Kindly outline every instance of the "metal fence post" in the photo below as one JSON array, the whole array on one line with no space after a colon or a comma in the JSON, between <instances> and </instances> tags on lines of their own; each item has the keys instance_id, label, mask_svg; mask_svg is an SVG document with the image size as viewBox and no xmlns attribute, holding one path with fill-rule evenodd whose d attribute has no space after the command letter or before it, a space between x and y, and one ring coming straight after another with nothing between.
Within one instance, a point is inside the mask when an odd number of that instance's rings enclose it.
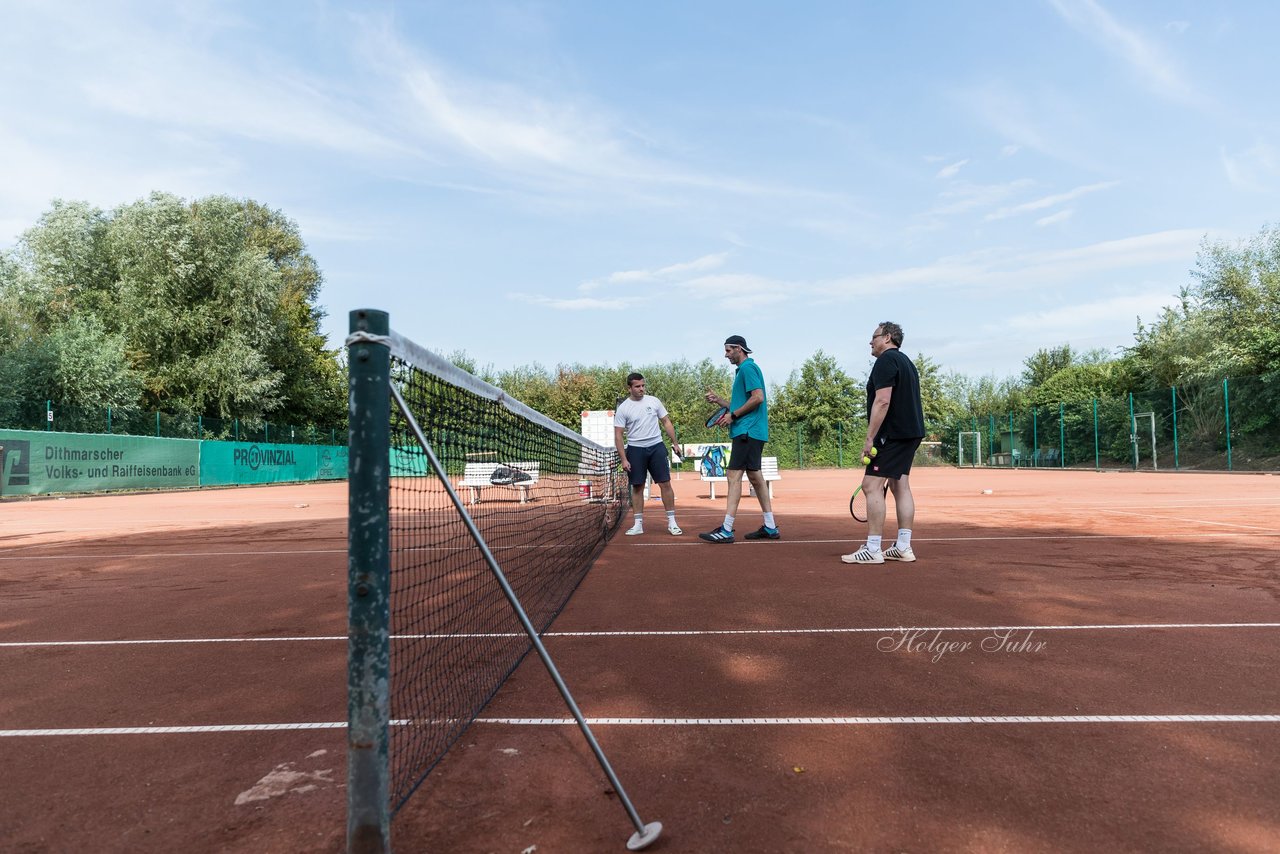
<instances>
[{"instance_id":1,"label":"metal fence post","mask_svg":"<svg viewBox=\"0 0 1280 854\"><path fill-rule=\"evenodd\" d=\"M1012 469L1016 464L1015 453L1014 425L1013 414L1010 410L1009 415L1010 447L1010 466Z\"/></svg>"},{"instance_id":2,"label":"metal fence post","mask_svg":"<svg viewBox=\"0 0 1280 854\"><path fill-rule=\"evenodd\" d=\"M1133 458L1133 468L1136 472L1139 466L1138 449L1136 434L1136 423L1134 411L1134 401L1133 394L1129 392L1128 396L1130 423L1130 440Z\"/></svg>"},{"instance_id":3,"label":"metal fence post","mask_svg":"<svg viewBox=\"0 0 1280 854\"><path fill-rule=\"evenodd\" d=\"M1177 426L1177 407L1176 386L1171 386L1171 400L1172 422L1173 439L1174 465L1175 470L1179 470L1179 452Z\"/></svg>"},{"instance_id":4,"label":"metal fence post","mask_svg":"<svg viewBox=\"0 0 1280 854\"><path fill-rule=\"evenodd\" d=\"M1059 456L1060 468L1065 468L1065 410L1064 403L1060 401L1059 408L1060 441L1059 448Z\"/></svg>"},{"instance_id":5,"label":"metal fence post","mask_svg":"<svg viewBox=\"0 0 1280 854\"><path fill-rule=\"evenodd\" d=\"M1039 462L1038 434L1037 406L1032 406L1033 426L1032 461L1033 467L1038 467Z\"/></svg>"},{"instance_id":6,"label":"metal fence post","mask_svg":"<svg viewBox=\"0 0 1280 854\"><path fill-rule=\"evenodd\" d=\"M1230 409L1229 404L1228 379L1223 379L1223 394L1226 440L1227 464L1227 470L1232 472L1232 457L1231 434Z\"/></svg>"},{"instance_id":7,"label":"metal fence post","mask_svg":"<svg viewBox=\"0 0 1280 854\"><path fill-rule=\"evenodd\" d=\"M1097 398L1092 398L1093 410L1093 430L1095 450L1095 470L1100 470L1099 424L1098 421L1098 403Z\"/></svg>"}]
</instances>

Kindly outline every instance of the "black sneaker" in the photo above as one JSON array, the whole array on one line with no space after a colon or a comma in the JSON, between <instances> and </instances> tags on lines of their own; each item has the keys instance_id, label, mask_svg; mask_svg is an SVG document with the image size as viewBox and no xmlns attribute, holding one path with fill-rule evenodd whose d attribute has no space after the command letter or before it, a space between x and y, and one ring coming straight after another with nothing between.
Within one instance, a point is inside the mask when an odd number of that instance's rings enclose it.
<instances>
[{"instance_id":1,"label":"black sneaker","mask_svg":"<svg viewBox=\"0 0 1280 854\"><path fill-rule=\"evenodd\" d=\"M780 533L779 529L762 526L757 530L745 535L745 539L750 540L756 540L765 539L776 540L780 539Z\"/></svg>"},{"instance_id":2,"label":"black sneaker","mask_svg":"<svg viewBox=\"0 0 1280 854\"><path fill-rule=\"evenodd\" d=\"M734 541L734 535L732 531L727 531L721 526L710 532L699 534L699 538L707 542L732 544Z\"/></svg>"}]
</instances>

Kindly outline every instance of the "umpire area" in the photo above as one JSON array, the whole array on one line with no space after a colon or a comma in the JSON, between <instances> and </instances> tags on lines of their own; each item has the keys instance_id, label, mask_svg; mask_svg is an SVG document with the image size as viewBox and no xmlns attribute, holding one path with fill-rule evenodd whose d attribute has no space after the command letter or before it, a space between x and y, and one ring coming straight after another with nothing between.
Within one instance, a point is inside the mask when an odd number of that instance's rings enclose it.
<instances>
[{"instance_id":1,"label":"umpire area","mask_svg":"<svg viewBox=\"0 0 1280 854\"><path fill-rule=\"evenodd\" d=\"M638 811L666 827L652 851L1280 851L1280 678L1273 651L1280 643L1280 493L1275 476L921 468L914 472L916 563L850 567L839 561L866 533L847 513L856 471L787 471L773 498L782 540L711 545L695 536L720 524L725 507L697 477L674 480L681 537L667 535L659 502L648 503L646 535L614 538L544 639ZM11 502L0 505L0 834L6 850L341 852L345 839L346 484L332 484ZM399 852L621 852L631 827L539 661L530 655L395 819L391 840ZM755 499L744 497L736 526L744 533L760 525Z\"/></svg>"}]
</instances>

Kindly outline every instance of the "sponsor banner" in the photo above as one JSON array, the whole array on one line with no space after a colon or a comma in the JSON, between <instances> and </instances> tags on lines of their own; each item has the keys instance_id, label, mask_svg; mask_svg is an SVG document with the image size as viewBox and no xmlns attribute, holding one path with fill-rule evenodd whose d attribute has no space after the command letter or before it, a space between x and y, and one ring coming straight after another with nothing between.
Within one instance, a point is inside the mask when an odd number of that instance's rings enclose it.
<instances>
[{"instance_id":1,"label":"sponsor banner","mask_svg":"<svg viewBox=\"0 0 1280 854\"><path fill-rule=\"evenodd\" d=\"M200 442L195 440L154 438L118 435L84 434L0 430L0 446L4 447L2 468L0 472L0 493L6 496L141 489L189 488L200 485Z\"/></svg>"},{"instance_id":2,"label":"sponsor banner","mask_svg":"<svg viewBox=\"0 0 1280 854\"><path fill-rule=\"evenodd\" d=\"M346 479L348 474L348 446L316 446L318 458L316 478L321 480Z\"/></svg>"},{"instance_id":3,"label":"sponsor banner","mask_svg":"<svg viewBox=\"0 0 1280 854\"><path fill-rule=\"evenodd\" d=\"M341 478L346 477L347 451L346 447L205 441L201 443L200 481L203 486L254 484Z\"/></svg>"}]
</instances>

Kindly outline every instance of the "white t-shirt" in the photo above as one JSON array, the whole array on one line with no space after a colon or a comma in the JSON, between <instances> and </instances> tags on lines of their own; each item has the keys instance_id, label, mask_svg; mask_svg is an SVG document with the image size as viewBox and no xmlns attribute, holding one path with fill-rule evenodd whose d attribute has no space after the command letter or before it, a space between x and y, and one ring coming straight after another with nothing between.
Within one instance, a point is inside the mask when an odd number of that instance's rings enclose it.
<instances>
[{"instance_id":1,"label":"white t-shirt","mask_svg":"<svg viewBox=\"0 0 1280 854\"><path fill-rule=\"evenodd\" d=\"M646 394L639 402L628 396L615 409L614 426L624 428L628 446L647 447L661 443L660 419L667 417L668 413L662 402L654 396Z\"/></svg>"}]
</instances>

